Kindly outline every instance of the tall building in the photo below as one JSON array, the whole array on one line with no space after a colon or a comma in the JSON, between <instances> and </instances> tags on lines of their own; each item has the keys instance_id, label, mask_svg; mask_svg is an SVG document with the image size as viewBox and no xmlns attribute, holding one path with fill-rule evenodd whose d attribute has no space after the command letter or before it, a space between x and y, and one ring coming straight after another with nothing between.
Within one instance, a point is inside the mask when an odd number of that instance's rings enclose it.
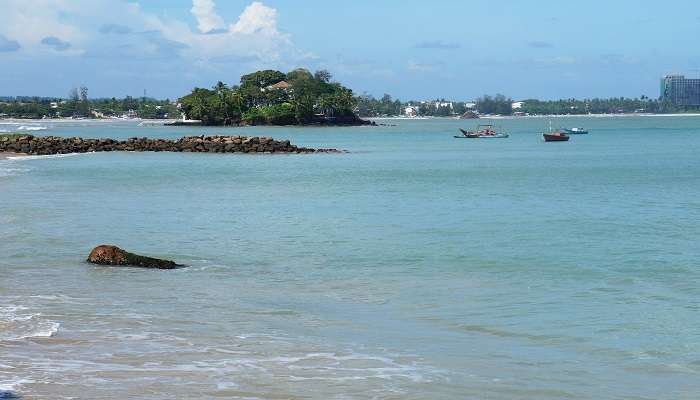
<instances>
[{"instance_id":1,"label":"tall building","mask_svg":"<svg viewBox=\"0 0 700 400\"><path fill-rule=\"evenodd\" d=\"M668 100L677 106L700 106L700 79L689 79L682 75L667 75L662 78L661 81L660 93L663 100Z\"/></svg>"}]
</instances>

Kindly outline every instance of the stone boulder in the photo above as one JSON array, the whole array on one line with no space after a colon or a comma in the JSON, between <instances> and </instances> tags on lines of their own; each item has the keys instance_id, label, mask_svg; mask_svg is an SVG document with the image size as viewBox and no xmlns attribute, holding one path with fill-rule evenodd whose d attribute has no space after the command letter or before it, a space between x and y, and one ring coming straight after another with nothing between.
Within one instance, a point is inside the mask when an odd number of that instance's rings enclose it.
<instances>
[{"instance_id":1,"label":"stone boulder","mask_svg":"<svg viewBox=\"0 0 700 400\"><path fill-rule=\"evenodd\" d=\"M142 256L131 253L112 245L101 245L94 248L90 253L88 257L87 262L100 265L123 266L133 266L146 268L163 269L173 269L181 267L173 261L165 260Z\"/></svg>"}]
</instances>

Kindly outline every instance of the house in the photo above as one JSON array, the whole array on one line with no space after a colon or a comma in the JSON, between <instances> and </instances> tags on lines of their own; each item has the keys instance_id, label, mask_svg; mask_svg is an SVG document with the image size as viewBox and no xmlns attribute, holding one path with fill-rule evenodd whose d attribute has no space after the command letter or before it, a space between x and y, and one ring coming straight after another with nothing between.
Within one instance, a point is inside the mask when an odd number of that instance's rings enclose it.
<instances>
[{"instance_id":1,"label":"house","mask_svg":"<svg viewBox=\"0 0 700 400\"><path fill-rule=\"evenodd\" d=\"M520 101L518 102L513 102L512 105L512 110L521 109L524 103L524 101Z\"/></svg>"},{"instance_id":2,"label":"house","mask_svg":"<svg viewBox=\"0 0 700 400\"><path fill-rule=\"evenodd\" d=\"M284 81L280 81L272 85L270 85L264 88L263 91L267 91L278 90L288 91L291 90L292 86L288 82Z\"/></svg>"}]
</instances>

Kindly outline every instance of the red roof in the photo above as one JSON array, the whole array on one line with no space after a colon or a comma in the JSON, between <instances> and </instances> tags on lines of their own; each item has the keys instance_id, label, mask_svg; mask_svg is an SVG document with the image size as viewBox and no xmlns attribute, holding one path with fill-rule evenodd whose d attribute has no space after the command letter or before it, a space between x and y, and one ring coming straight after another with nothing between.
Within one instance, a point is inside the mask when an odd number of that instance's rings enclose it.
<instances>
[{"instance_id":1,"label":"red roof","mask_svg":"<svg viewBox=\"0 0 700 400\"><path fill-rule=\"evenodd\" d=\"M287 89L291 88L291 86L288 82L284 81L281 81L272 85L268 86L269 89Z\"/></svg>"}]
</instances>

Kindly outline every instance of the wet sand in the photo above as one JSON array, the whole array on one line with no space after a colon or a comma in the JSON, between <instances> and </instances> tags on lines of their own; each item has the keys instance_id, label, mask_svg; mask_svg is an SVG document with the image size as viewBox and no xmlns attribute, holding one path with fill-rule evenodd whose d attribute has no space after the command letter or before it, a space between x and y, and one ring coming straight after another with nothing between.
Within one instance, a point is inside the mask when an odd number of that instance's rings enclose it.
<instances>
[{"instance_id":1,"label":"wet sand","mask_svg":"<svg viewBox=\"0 0 700 400\"><path fill-rule=\"evenodd\" d=\"M0 160L4 160L10 157L21 156L26 154L20 153L2 152L0 152Z\"/></svg>"}]
</instances>

